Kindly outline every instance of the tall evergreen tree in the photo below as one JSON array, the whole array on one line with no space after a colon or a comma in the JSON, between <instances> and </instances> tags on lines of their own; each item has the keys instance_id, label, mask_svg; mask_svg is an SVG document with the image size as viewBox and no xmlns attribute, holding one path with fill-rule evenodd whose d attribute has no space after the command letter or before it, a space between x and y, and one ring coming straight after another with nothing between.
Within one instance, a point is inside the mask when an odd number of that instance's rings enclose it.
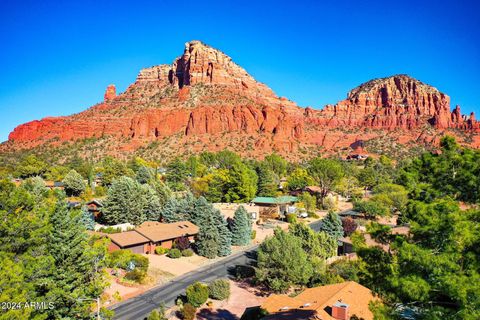
<instances>
[{"instance_id":1,"label":"tall evergreen tree","mask_svg":"<svg viewBox=\"0 0 480 320\"><path fill-rule=\"evenodd\" d=\"M161 205L160 200L155 190L149 185L142 185L143 194L145 198L145 203L144 212L146 220L155 221L159 221L161 217Z\"/></svg>"},{"instance_id":2,"label":"tall evergreen tree","mask_svg":"<svg viewBox=\"0 0 480 320\"><path fill-rule=\"evenodd\" d=\"M323 220L322 218L322 223L320 229L320 230L325 232L336 240L337 240L342 237L344 233L341 220L338 214L332 211L329 211L327 215Z\"/></svg>"},{"instance_id":3,"label":"tall evergreen tree","mask_svg":"<svg viewBox=\"0 0 480 320\"><path fill-rule=\"evenodd\" d=\"M154 170L151 168L144 166L140 166L137 171L135 177L138 182L142 184L145 184L151 181L154 177Z\"/></svg>"},{"instance_id":4,"label":"tall evergreen tree","mask_svg":"<svg viewBox=\"0 0 480 320\"><path fill-rule=\"evenodd\" d=\"M246 210L244 206L239 206L235 212L233 220L231 227L232 237L232 244L238 246L242 246L247 245L251 242L252 225L251 221Z\"/></svg>"},{"instance_id":5,"label":"tall evergreen tree","mask_svg":"<svg viewBox=\"0 0 480 320\"><path fill-rule=\"evenodd\" d=\"M275 174L271 168L265 163L262 163L257 166L256 170L258 177L258 185L257 196L275 196L277 191L277 184L275 181Z\"/></svg>"},{"instance_id":6,"label":"tall evergreen tree","mask_svg":"<svg viewBox=\"0 0 480 320\"><path fill-rule=\"evenodd\" d=\"M231 254L231 233L229 229L228 230L228 225L225 219L221 214L219 210L214 210L214 214L216 215L217 224L216 224L219 236L218 241L218 250L217 255L223 257L223 256L227 256Z\"/></svg>"},{"instance_id":7,"label":"tall evergreen tree","mask_svg":"<svg viewBox=\"0 0 480 320\"><path fill-rule=\"evenodd\" d=\"M159 221L162 211L160 200L154 189L149 185L143 185L129 177L122 176L114 181L108 191L107 197L102 208L102 219L109 224L130 223L137 225L147 220L152 220Z\"/></svg>"},{"instance_id":8,"label":"tall evergreen tree","mask_svg":"<svg viewBox=\"0 0 480 320\"><path fill-rule=\"evenodd\" d=\"M197 245L197 250L199 255L212 259L216 257L218 253L220 248L219 243L220 235L216 224L218 221L212 213L207 213L200 228L198 238L196 243Z\"/></svg>"},{"instance_id":9,"label":"tall evergreen tree","mask_svg":"<svg viewBox=\"0 0 480 320\"><path fill-rule=\"evenodd\" d=\"M48 250L54 260L55 272L51 275L46 296L47 300L55 303L55 308L47 311L50 316L55 319L74 318L78 319L80 314L86 316L80 318L89 319L90 303L80 300L83 299L93 299L98 297L103 291L103 286L95 267L97 263L97 257L92 253L88 243L84 227L81 220L81 215L80 211L70 211L64 202L59 202L50 218L51 230L48 240Z\"/></svg>"},{"instance_id":10,"label":"tall evergreen tree","mask_svg":"<svg viewBox=\"0 0 480 320\"><path fill-rule=\"evenodd\" d=\"M87 230L94 230L95 224L94 217L92 213L88 211L87 207L83 205L82 210L82 214L80 219L82 224L85 228Z\"/></svg>"}]
</instances>

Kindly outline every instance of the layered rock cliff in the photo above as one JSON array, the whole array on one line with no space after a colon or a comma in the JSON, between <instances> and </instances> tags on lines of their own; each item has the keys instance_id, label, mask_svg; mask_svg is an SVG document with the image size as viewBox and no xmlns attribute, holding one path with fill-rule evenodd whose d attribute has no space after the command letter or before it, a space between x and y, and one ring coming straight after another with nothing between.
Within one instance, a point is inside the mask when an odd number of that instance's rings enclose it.
<instances>
[{"instance_id":1,"label":"layered rock cliff","mask_svg":"<svg viewBox=\"0 0 480 320\"><path fill-rule=\"evenodd\" d=\"M244 141L251 141L260 154L274 150L295 154L302 147L310 145L331 149L348 146L356 141L374 138L382 133L365 132L365 128L383 131L404 130L408 138L397 137L403 141L419 140L422 128L429 127L437 131L457 129L476 135L480 130L480 126L473 114L468 117L461 114L459 107L450 112L450 98L436 89L406 75L398 75L366 82L348 93L347 99L319 110L301 108L288 99L277 97L271 89L257 81L225 54L198 41L187 42L183 54L170 65L160 65L141 70L135 82L124 92L117 95L115 86L111 85L105 90L104 101L78 114L66 117L49 118L20 125L9 136L9 148L30 148L43 144L97 137L106 137L114 142L108 151L114 152L118 149L134 149L153 141L161 141L175 137L179 154L185 151L184 146L197 138L201 139L199 150L212 149L212 140L217 148L232 146L242 151ZM206 142L205 137L213 138Z\"/></svg>"}]
</instances>

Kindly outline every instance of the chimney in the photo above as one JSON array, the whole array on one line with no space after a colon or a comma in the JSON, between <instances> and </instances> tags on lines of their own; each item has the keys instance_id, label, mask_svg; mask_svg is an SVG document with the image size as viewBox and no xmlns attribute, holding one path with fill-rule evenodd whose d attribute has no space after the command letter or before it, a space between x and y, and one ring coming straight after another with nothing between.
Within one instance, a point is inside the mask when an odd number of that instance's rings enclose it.
<instances>
[{"instance_id":1,"label":"chimney","mask_svg":"<svg viewBox=\"0 0 480 320\"><path fill-rule=\"evenodd\" d=\"M348 304L346 304L340 301L339 301L335 303L332 308L332 317L336 319L343 320L347 320L349 319L348 310Z\"/></svg>"}]
</instances>

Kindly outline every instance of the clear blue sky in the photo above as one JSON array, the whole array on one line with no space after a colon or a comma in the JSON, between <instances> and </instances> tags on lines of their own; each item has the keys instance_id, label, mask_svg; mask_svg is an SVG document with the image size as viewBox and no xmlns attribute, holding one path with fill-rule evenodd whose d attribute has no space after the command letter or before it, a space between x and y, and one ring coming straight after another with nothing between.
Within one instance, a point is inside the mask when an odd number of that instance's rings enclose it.
<instances>
[{"instance_id":1,"label":"clear blue sky","mask_svg":"<svg viewBox=\"0 0 480 320\"><path fill-rule=\"evenodd\" d=\"M8 133L18 124L47 116L67 115L81 111L101 100L106 86L113 82L121 92L132 82L141 68L170 62L182 52L185 42L196 39L224 51L258 80L267 84L279 95L288 97L301 105L319 108L344 98L348 90L370 79L401 73L406 73L436 87L452 97L452 105L460 104L464 113L475 111L480 117L480 33L479 4L474 1L347 1L170 1L22 1L2 0L0 6L0 141L6 140Z\"/></svg>"}]
</instances>

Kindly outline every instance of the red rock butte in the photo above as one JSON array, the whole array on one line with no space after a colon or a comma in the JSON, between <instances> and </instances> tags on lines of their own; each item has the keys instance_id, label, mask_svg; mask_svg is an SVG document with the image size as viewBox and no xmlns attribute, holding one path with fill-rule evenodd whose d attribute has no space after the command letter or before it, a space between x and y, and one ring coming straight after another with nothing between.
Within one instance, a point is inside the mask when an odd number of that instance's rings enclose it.
<instances>
[{"instance_id":1,"label":"red rock butte","mask_svg":"<svg viewBox=\"0 0 480 320\"><path fill-rule=\"evenodd\" d=\"M3 145L3 150L16 150L89 138L101 138L112 143L105 143L105 153L131 152L154 142L170 141L174 141L174 154L180 154L208 150L218 150L226 148L260 157L272 151L292 155L301 153L310 147L335 150L351 146L359 142L389 135L402 145L410 142L430 144L438 142L440 136L446 133L454 134L460 141L475 147L480 147L480 125L473 113L468 116L462 115L458 106L451 112L449 96L428 85L406 75L395 75L390 77L371 80L350 91L346 99L334 105L327 105L321 110L300 107L288 99L279 97L267 86L257 81L225 54L199 41L186 42L183 54L168 65L155 66L141 70L136 79L124 92L117 95L115 85L108 85L104 97L104 101L78 114L62 117L52 117L21 124L10 133L8 142Z\"/></svg>"}]
</instances>

